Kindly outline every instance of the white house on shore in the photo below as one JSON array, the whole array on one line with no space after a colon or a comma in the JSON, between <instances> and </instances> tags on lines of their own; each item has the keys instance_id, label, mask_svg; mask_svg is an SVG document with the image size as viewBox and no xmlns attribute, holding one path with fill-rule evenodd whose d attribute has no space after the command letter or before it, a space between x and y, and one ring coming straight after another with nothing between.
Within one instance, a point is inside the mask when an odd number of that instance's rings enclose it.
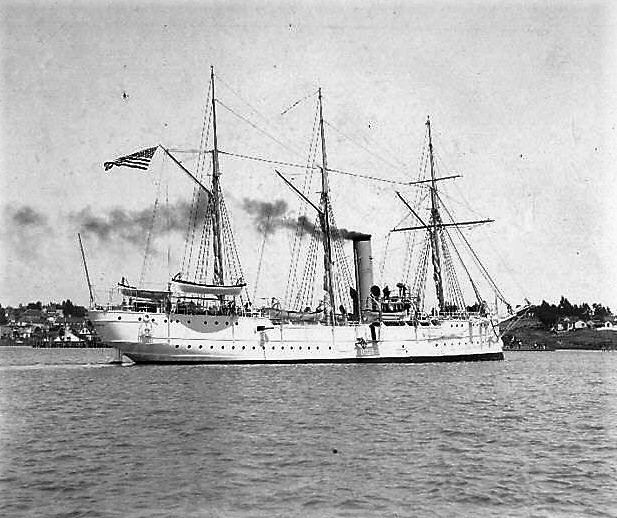
<instances>
[{"instance_id":1,"label":"white house on shore","mask_svg":"<svg viewBox=\"0 0 617 518\"><path fill-rule=\"evenodd\" d=\"M79 343L84 343L83 339L73 332L73 330L67 325L64 329L64 333L56 337L53 341L55 344L64 343L76 344Z\"/></svg>"},{"instance_id":2,"label":"white house on shore","mask_svg":"<svg viewBox=\"0 0 617 518\"><path fill-rule=\"evenodd\" d=\"M612 322L607 320L601 326L596 329L599 331L617 331L617 326Z\"/></svg>"}]
</instances>

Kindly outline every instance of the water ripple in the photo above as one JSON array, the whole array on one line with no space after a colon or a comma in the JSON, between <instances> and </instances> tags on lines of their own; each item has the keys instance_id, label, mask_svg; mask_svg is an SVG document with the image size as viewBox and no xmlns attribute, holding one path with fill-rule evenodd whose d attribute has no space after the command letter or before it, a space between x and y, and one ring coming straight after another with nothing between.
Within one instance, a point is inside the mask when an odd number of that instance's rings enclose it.
<instances>
[{"instance_id":1,"label":"water ripple","mask_svg":"<svg viewBox=\"0 0 617 518\"><path fill-rule=\"evenodd\" d=\"M110 351L36 351L0 349L0 516L115 516L128 518L159 516L215 517L274 516L515 516L616 516L617 510L617 355L606 353L511 353L504 362L437 365L156 366L123 370L106 365Z\"/></svg>"}]
</instances>

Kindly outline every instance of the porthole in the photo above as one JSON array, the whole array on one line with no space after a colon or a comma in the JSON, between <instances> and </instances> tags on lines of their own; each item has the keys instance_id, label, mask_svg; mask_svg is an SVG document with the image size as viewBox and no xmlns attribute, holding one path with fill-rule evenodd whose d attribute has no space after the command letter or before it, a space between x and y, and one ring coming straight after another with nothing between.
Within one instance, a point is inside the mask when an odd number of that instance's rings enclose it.
<instances>
[{"instance_id":1,"label":"porthole","mask_svg":"<svg viewBox=\"0 0 617 518\"><path fill-rule=\"evenodd\" d=\"M310 346L308 346L308 350L310 350Z\"/></svg>"},{"instance_id":2,"label":"porthole","mask_svg":"<svg viewBox=\"0 0 617 518\"><path fill-rule=\"evenodd\" d=\"M138 317L138 321L141 321L143 319L140 317Z\"/></svg>"},{"instance_id":3,"label":"porthole","mask_svg":"<svg viewBox=\"0 0 617 518\"><path fill-rule=\"evenodd\" d=\"M176 323L179 323L181 321L177 320L176 319Z\"/></svg>"},{"instance_id":4,"label":"porthole","mask_svg":"<svg viewBox=\"0 0 617 518\"><path fill-rule=\"evenodd\" d=\"M225 324L227 327L229 324L229 322L226 321Z\"/></svg>"},{"instance_id":5,"label":"porthole","mask_svg":"<svg viewBox=\"0 0 617 518\"><path fill-rule=\"evenodd\" d=\"M275 350L275 346L272 346L272 350Z\"/></svg>"},{"instance_id":6,"label":"porthole","mask_svg":"<svg viewBox=\"0 0 617 518\"><path fill-rule=\"evenodd\" d=\"M235 346L232 346L232 350L236 349L235 348Z\"/></svg>"},{"instance_id":7,"label":"porthole","mask_svg":"<svg viewBox=\"0 0 617 518\"><path fill-rule=\"evenodd\" d=\"M155 321L155 320L153 317L152 320L153 324Z\"/></svg>"},{"instance_id":8,"label":"porthole","mask_svg":"<svg viewBox=\"0 0 617 518\"><path fill-rule=\"evenodd\" d=\"M245 346L242 346L242 350L245 350Z\"/></svg>"},{"instance_id":9,"label":"porthole","mask_svg":"<svg viewBox=\"0 0 617 518\"><path fill-rule=\"evenodd\" d=\"M281 347L281 350L284 350L284 347Z\"/></svg>"},{"instance_id":10,"label":"porthole","mask_svg":"<svg viewBox=\"0 0 617 518\"><path fill-rule=\"evenodd\" d=\"M204 321L204 325L207 325L208 322L206 321Z\"/></svg>"},{"instance_id":11,"label":"porthole","mask_svg":"<svg viewBox=\"0 0 617 518\"><path fill-rule=\"evenodd\" d=\"M319 350L319 346L317 346L316 349Z\"/></svg>"},{"instance_id":12,"label":"porthole","mask_svg":"<svg viewBox=\"0 0 617 518\"><path fill-rule=\"evenodd\" d=\"M221 349L224 350L224 346L221 346Z\"/></svg>"},{"instance_id":13,"label":"porthole","mask_svg":"<svg viewBox=\"0 0 617 518\"><path fill-rule=\"evenodd\" d=\"M178 349L179 347L179 345L175 345L175 348Z\"/></svg>"},{"instance_id":14,"label":"porthole","mask_svg":"<svg viewBox=\"0 0 617 518\"><path fill-rule=\"evenodd\" d=\"M121 316L118 316L118 320L121 320Z\"/></svg>"},{"instance_id":15,"label":"porthole","mask_svg":"<svg viewBox=\"0 0 617 518\"><path fill-rule=\"evenodd\" d=\"M213 346L211 344L210 349L213 349Z\"/></svg>"},{"instance_id":16,"label":"porthole","mask_svg":"<svg viewBox=\"0 0 617 518\"><path fill-rule=\"evenodd\" d=\"M188 344L187 349L191 349L191 345L189 345Z\"/></svg>"},{"instance_id":17,"label":"porthole","mask_svg":"<svg viewBox=\"0 0 617 518\"><path fill-rule=\"evenodd\" d=\"M167 319L166 320L165 318L164 323L167 323Z\"/></svg>"},{"instance_id":18,"label":"porthole","mask_svg":"<svg viewBox=\"0 0 617 518\"><path fill-rule=\"evenodd\" d=\"M187 324L190 324L192 322L189 320L188 319Z\"/></svg>"},{"instance_id":19,"label":"porthole","mask_svg":"<svg viewBox=\"0 0 617 518\"><path fill-rule=\"evenodd\" d=\"M331 350L332 348L330 345L328 349Z\"/></svg>"},{"instance_id":20,"label":"porthole","mask_svg":"<svg viewBox=\"0 0 617 518\"><path fill-rule=\"evenodd\" d=\"M217 325L218 325L218 321L215 321L214 324Z\"/></svg>"},{"instance_id":21,"label":"porthole","mask_svg":"<svg viewBox=\"0 0 617 518\"><path fill-rule=\"evenodd\" d=\"M299 350L303 349L301 348L303 347L299 346Z\"/></svg>"},{"instance_id":22,"label":"porthole","mask_svg":"<svg viewBox=\"0 0 617 518\"><path fill-rule=\"evenodd\" d=\"M255 350L255 346L253 346L252 349Z\"/></svg>"},{"instance_id":23,"label":"porthole","mask_svg":"<svg viewBox=\"0 0 617 518\"><path fill-rule=\"evenodd\" d=\"M293 346L291 346L290 349L293 350Z\"/></svg>"},{"instance_id":24,"label":"porthole","mask_svg":"<svg viewBox=\"0 0 617 518\"><path fill-rule=\"evenodd\" d=\"M238 324L238 322L235 322L236 327Z\"/></svg>"},{"instance_id":25,"label":"porthole","mask_svg":"<svg viewBox=\"0 0 617 518\"><path fill-rule=\"evenodd\" d=\"M199 345L199 349L202 349L203 346L201 345Z\"/></svg>"}]
</instances>

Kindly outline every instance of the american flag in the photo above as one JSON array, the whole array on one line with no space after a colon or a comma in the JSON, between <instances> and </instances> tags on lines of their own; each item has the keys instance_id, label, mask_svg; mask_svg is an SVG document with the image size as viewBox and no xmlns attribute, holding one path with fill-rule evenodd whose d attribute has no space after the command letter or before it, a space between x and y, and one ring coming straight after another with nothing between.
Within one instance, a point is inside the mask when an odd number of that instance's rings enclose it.
<instances>
[{"instance_id":1,"label":"american flag","mask_svg":"<svg viewBox=\"0 0 617 518\"><path fill-rule=\"evenodd\" d=\"M106 172L115 166L121 167L121 166L139 169L142 170L147 170L149 165L156 150L157 146L118 158L113 161L105 162L104 167Z\"/></svg>"}]
</instances>

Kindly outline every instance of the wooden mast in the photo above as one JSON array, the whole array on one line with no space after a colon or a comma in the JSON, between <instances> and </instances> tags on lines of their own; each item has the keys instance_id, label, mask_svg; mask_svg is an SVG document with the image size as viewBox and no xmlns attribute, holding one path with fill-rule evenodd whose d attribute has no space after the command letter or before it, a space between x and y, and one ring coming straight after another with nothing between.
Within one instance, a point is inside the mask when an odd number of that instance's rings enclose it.
<instances>
[{"instance_id":1,"label":"wooden mast","mask_svg":"<svg viewBox=\"0 0 617 518\"><path fill-rule=\"evenodd\" d=\"M213 231L214 237L213 241L214 255L214 284L220 285L224 284L224 271L222 241L221 231L222 227L220 203L220 198L221 194L220 187L220 174L218 154L217 127L215 93L214 70L211 66L211 78L213 129L213 149L212 153L213 173L212 188L214 215L213 226Z\"/></svg>"},{"instance_id":2,"label":"wooden mast","mask_svg":"<svg viewBox=\"0 0 617 518\"><path fill-rule=\"evenodd\" d=\"M431 172L431 185L430 189L431 197L431 218L429 231L431 242L433 270L433 274L440 311L444 311L445 307L443 288L443 283L441 270L440 249L440 241L438 229L442 227L441 219L438 208L435 171L434 168L434 162L432 140L430 120L428 116L426 124L428 129L430 168Z\"/></svg>"},{"instance_id":3,"label":"wooden mast","mask_svg":"<svg viewBox=\"0 0 617 518\"><path fill-rule=\"evenodd\" d=\"M326 321L332 325L336 325L335 312L335 306L333 286L332 259L332 253L330 223L329 215L330 209L329 191L327 161L324 126L321 87L318 91L319 109L320 133L321 140L322 164L321 172L322 174L322 188L320 204L321 204L320 221L324 237L323 239L324 249L324 289L328 296L330 306L330 310L326 312Z\"/></svg>"}]
</instances>

